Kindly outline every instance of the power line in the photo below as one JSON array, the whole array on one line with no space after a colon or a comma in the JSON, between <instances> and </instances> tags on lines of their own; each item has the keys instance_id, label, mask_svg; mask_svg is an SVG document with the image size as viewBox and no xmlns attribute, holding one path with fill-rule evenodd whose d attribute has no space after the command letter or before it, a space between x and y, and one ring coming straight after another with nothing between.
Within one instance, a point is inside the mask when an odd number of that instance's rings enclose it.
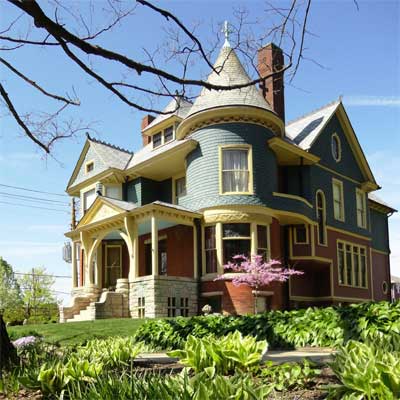
<instances>
[{"instance_id":1,"label":"power line","mask_svg":"<svg viewBox=\"0 0 400 400\"><path fill-rule=\"evenodd\" d=\"M67 203L60 201L48 199L37 197L28 196L15 194L11 193L3 192L0 191L0 195L16 198L27 199L42 202L56 203L58 204L65 205L69 206L69 203Z\"/></svg>"},{"instance_id":2,"label":"power line","mask_svg":"<svg viewBox=\"0 0 400 400\"><path fill-rule=\"evenodd\" d=\"M51 195L64 197L68 197L67 195L58 193L41 191L22 187L8 185L2 184L0 182L0 186L10 188L19 190L23 190L33 192L45 194Z\"/></svg>"},{"instance_id":3,"label":"power line","mask_svg":"<svg viewBox=\"0 0 400 400\"><path fill-rule=\"evenodd\" d=\"M47 210L56 211L64 213L69 214L69 212L64 210L48 208L36 206L25 204L14 203L2 201L0 201L1 204L6 204L16 206L21 206L31 208L42 209Z\"/></svg>"},{"instance_id":4,"label":"power line","mask_svg":"<svg viewBox=\"0 0 400 400\"><path fill-rule=\"evenodd\" d=\"M42 274L30 273L14 272L15 275L24 275L28 276L43 277L63 278L67 278L71 279L73 277L69 276L58 275L48 274Z\"/></svg>"}]
</instances>

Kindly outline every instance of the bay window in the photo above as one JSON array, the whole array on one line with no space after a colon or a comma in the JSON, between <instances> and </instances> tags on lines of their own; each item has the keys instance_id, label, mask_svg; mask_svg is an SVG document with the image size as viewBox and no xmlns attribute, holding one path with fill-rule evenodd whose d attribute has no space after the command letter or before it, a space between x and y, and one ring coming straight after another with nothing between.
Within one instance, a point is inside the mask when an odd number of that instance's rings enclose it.
<instances>
[{"instance_id":1,"label":"bay window","mask_svg":"<svg viewBox=\"0 0 400 400\"><path fill-rule=\"evenodd\" d=\"M250 223L232 223L230 224L223 224L223 238L223 248L224 264L226 264L230 261L232 261L232 257L239 255L243 255L249 257L251 250L251 246Z\"/></svg>"},{"instance_id":2,"label":"bay window","mask_svg":"<svg viewBox=\"0 0 400 400\"><path fill-rule=\"evenodd\" d=\"M257 225L257 254L263 256L264 261L267 261L269 258L268 234L268 226L264 225Z\"/></svg>"},{"instance_id":3,"label":"bay window","mask_svg":"<svg viewBox=\"0 0 400 400\"><path fill-rule=\"evenodd\" d=\"M221 193L225 194L236 193L243 193L248 194L252 192L252 166L251 147L221 147L221 172Z\"/></svg>"},{"instance_id":4,"label":"bay window","mask_svg":"<svg viewBox=\"0 0 400 400\"><path fill-rule=\"evenodd\" d=\"M318 227L318 244L321 245L326 245L326 238L327 240L326 231L326 205L324 193L320 190L318 190L316 196L316 207Z\"/></svg>"},{"instance_id":5,"label":"bay window","mask_svg":"<svg viewBox=\"0 0 400 400\"><path fill-rule=\"evenodd\" d=\"M217 261L216 238L216 229L215 225L211 226L205 227L205 259L206 273L213 273L217 272Z\"/></svg>"}]
</instances>

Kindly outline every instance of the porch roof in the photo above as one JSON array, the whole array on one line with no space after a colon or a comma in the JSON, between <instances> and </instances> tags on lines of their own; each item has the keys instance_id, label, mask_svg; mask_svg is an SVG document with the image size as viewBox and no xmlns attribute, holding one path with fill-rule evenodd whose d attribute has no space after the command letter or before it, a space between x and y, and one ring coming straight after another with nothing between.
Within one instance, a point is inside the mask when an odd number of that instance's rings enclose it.
<instances>
[{"instance_id":1,"label":"porch roof","mask_svg":"<svg viewBox=\"0 0 400 400\"><path fill-rule=\"evenodd\" d=\"M95 231L109 229L124 224L124 217L132 217L138 221L142 221L148 219L153 215L157 217L161 220L165 220L173 222L177 224L193 224L194 219L203 217L201 213L194 212L184 207L178 205L157 201L141 206L134 203L119 200L103 196L98 196L94 202L80 221L75 229L66 233L66 236L72 238L79 235L83 231Z\"/></svg>"}]
</instances>

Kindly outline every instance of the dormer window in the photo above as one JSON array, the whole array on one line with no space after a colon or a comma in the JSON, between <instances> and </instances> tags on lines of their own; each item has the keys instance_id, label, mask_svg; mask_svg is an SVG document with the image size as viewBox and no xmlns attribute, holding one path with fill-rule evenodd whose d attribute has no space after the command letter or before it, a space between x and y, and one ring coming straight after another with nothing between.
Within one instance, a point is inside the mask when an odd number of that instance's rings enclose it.
<instances>
[{"instance_id":1,"label":"dormer window","mask_svg":"<svg viewBox=\"0 0 400 400\"><path fill-rule=\"evenodd\" d=\"M156 148L162 145L172 141L174 138L174 128L173 126L169 126L162 131L157 133L152 136L153 146L153 148Z\"/></svg>"},{"instance_id":2,"label":"dormer window","mask_svg":"<svg viewBox=\"0 0 400 400\"><path fill-rule=\"evenodd\" d=\"M86 163L85 170L86 174L87 174L93 171L94 169L94 162L92 161Z\"/></svg>"},{"instance_id":3,"label":"dormer window","mask_svg":"<svg viewBox=\"0 0 400 400\"><path fill-rule=\"evenodd\" d=\"M153 137L153 148L155 148L161 146L162 142L162 133L160 132L156 134Z\"/></svg>"},{"instance_id":4,"label":"dormer window","mask_svg":"<svg viewBox=\"0 0 400 400\"><path fill-rule=\"evenodd\" d=\"M173 140L173 128L172 126L167 128L164 131L164 143L167 143Z\"/></svg>"}]
</instances>

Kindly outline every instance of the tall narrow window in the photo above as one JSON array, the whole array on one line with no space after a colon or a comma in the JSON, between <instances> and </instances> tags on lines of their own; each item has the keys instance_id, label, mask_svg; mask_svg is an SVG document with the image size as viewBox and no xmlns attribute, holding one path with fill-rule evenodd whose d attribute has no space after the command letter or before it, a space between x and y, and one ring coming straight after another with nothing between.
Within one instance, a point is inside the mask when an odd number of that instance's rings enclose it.
<instances>
[{"instance_id":1,"label":"tall narrow window","mask_svg":"<svg viewBox=\"0 0 400 400\"><path fill-rule=\"evenodd\" d=\"M318 191L316 197L317 209L316 207L317 212L318 230L318 243L324 245L326 245L326 208L325 199L324 195L322 191Z\"/></svg>"},{"instance_id":2,"label":"tall narrow window","mask_svg":"<svg viewBox=\"0 0 400 400\"><path fill-rule=\"evenodd\" d=\"M266 261L269 259L268 238L268 227L264 225L257 225L257 251L258 255L262 255L264 260Z\"/></svg>"},{"instance_id":3,"label":"tall narrow window","mask_svg":"<svg viewBox=\"0 0 400 400\"><path fill-rule=\"evenodd\" d=\"M216 229L215 226L209 226L205 228L205 255L206 273L213 273L217 272L217 266L216 243L216 238L215 233Z\"/></svg>"},{"instance_id":4,"label":"tall narrow window","mask_svg":"<svg viewBox=\"0 0 400 400\"><path fill-rule=\"evenodd\" d=\"M163 239L158 241L158 256L159 274L162 275L167 275L167 239Z\"/></svg>"},{"instance_id":5,"label":"tall narrow window","mask_svg":"<svg viewBox=\"0 0 400 400\"><path fill-rule=\"evenodd\" d=\"M173 128L172 126L167 128L164 131L164 143L167 143L173 140Z\"/></svg>"},{"instance_id":6,"label":"tall narrow window","mask_svg":"<svg viewBox=\"0 0 400 400\"><path fill-rule=\"evenodd\" d=\"M334 179L332 181L333 195L334 217L335 219L340 221L344 221L344 203L343 184L341 181Z\"/></svg>"},{"instance_id":7,"label":"tall narrow window","mask_svg":"<svg viewBox=\"0 0 400 400\"><path fill-rule=\"evenodd\" d=\"M339 278L339 282L340 284L344 284L345 282L345 262L344 247L343 243L338 243L338 262Z\"/></svg>"},{"instance_id":8,"label":"tall narrow window","mask_svg":"<svg viewBox=\"0 0 400 400\"><path fill-rule=\"evenodd\" d=\"M356 198L357 218L357 223L358 227L365 228L366 228L367 225L366 220L366 197L364 192L359 189L356 189Z\"/></svg>"},{"instance_id":9,"label":"tall narrow window","mask_svg":"<svg viewBox=\"0 0 400 400\"><path fill-rule=\"evenodd\" d=\"M86 212L90 207L93 203L95 201L96 197L95 189L93 189L88 191L83 194L83 211Z\"/></svg>"},{"instance_id":10,"label":"tall narrow window","mask_svg":"<svg viewBox=\"0 0 400 400\"><path fill-rule=\"evenodd\" d=\"M223 224L223 248L224 262L225 264L232 260L232 257L236 255L244 255L248 257L250 256L251 243L250 230L250 224L244 223L233 223L231 224Z\"/></svg>"},{"instance_id":11,"label":"tall narrow window","mask_svg":"<svg viewBox=\"0 0 400 400\"><path fill-rule=\"evenodd\" d=\"M186 195L186 177L180 177L182 178L175 179L175 204L179 204L179 199L184 196Z\"/></svg>"},{"instance_id":12,"label":"tall narrow window","mask_svg":"<svg viewBox=\"0 0 400 400\"><path fill-rule=\"evenodd\" d=\"M145 297L138 297L138 318L144 318L145 316Z\"/></svg>"},{"instance_id":13,"label":"tall narrow window","mask_svg":"<svg viewBox=\"0 0 400 400\"><path fill-rule=\"evenodd\" d=\"M222 148L222 193L248 193L251 191L250 184L249 155L250 149L238 148Z\"/></svg>"},{"instance_id":14,"label":"tall narrow window","mask_svg":"<svg viewBox=\"0 0 400 400\"><path fill-rule=\"evenodd\" d=\"M340 161L341 157L341 145L340 140L337 134L335 133L334 133L331 138L331 145L332 155L335 161L338 162Z\"/></svg>"},{"instance_id":15,"label":"tall narrow window","mask_svg":"<svg viewBox=\"0 0 400 400\"><path fill-rule=\"evenodd\" d=\"M153 137L153 148L155 148L161 146L162 142L162 133L160 132L156 134Z\"/></svg>"}]
</instances>

